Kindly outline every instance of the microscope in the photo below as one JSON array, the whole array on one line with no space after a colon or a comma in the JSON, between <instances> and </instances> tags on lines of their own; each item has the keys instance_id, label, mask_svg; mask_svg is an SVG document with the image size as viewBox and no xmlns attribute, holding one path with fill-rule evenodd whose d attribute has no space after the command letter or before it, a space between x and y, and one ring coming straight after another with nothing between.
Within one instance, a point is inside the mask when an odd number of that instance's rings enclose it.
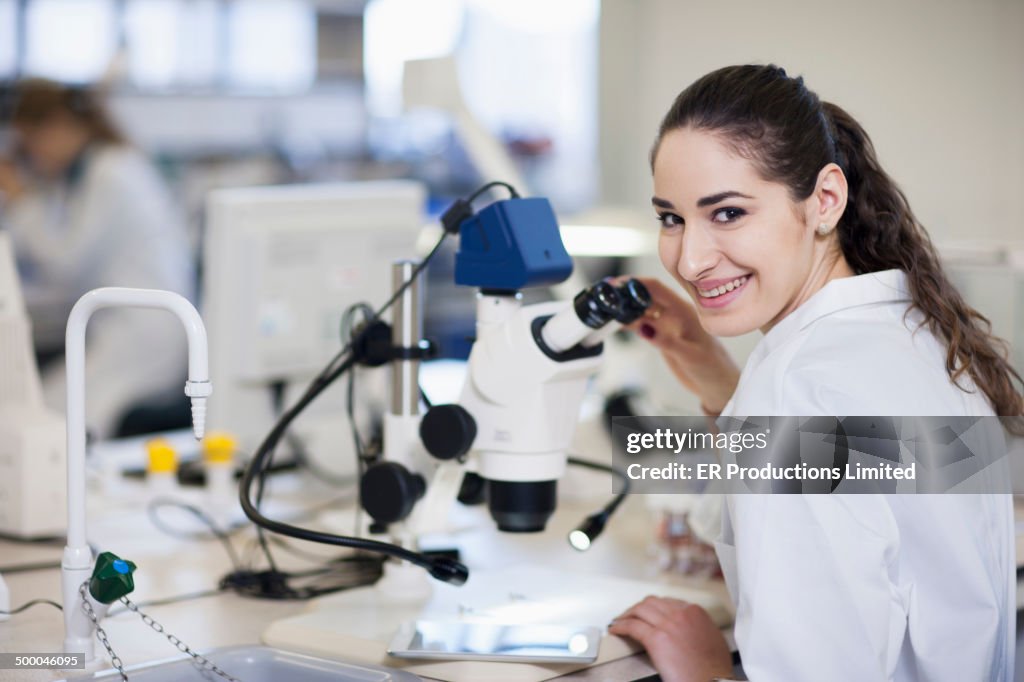
<instances>
[{"instance_id":1,"label":"microscope","mask_svg":"<svg viewBox=\"0 0 1024 682\"><path fill-rule=\"evenodd\" d=\"M554 285L568 278L574 265L561 240L557 220L546 198L514 198L493 203L476 213L467 209L458 221L444 220L447 229L457 228L460 239L455 265L455 284L477 287L476 336L469 356L467 376L458 403L432 406L420 416L416 347L421 347L418 290L409 287L394 309L392 333L392 405L384 421L384 457L366 471L361 482L363 506L381 527L401 521L414 530L428 527L423 518L437 518L439 506L451 505L468 470L483 478L488 509L499 530L516 533L542 532L556 507L557 483L566 470L568 453L587 385L600 366L604 340L619 328L640 318L650 303L649 293L636 279L619 285L603 280L581 291L573 300L523 305L522 289Z\"/></svg>"}]
</instances>

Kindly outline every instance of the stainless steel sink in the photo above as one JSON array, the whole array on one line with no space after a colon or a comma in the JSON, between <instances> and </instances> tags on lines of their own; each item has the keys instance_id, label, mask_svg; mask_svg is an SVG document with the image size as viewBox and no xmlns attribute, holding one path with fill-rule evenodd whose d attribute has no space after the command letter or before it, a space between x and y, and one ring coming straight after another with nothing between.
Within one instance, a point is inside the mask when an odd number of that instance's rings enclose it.
<instances>
[{"instance_id":1,"label":"stainless steel sink","mask_svg":"<svg viewBox=\"0 0 1024 682\"><path fill-rule=\"evenodd\" d=\"M407 672L359 664L350 664L259 646L239 646L222 648L203 654L217 666L242 682L384 682L418 682L420 677ZM129 681L137 682L224 682L222 678L207 670L202 670L190 659L175 658L126 668ZM106 670L89 675L68 678L67 682L104 681L119 681L121 675L115 670Z\"/></svg>"}]
</instances>

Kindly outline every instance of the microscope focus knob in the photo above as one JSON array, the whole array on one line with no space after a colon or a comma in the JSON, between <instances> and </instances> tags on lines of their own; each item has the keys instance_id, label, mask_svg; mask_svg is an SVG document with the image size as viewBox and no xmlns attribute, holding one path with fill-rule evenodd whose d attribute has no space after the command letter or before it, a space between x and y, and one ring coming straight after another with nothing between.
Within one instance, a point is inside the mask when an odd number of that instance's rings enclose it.
<instances>
[{"instance_id":1,"label":"microscope focus knob","mask_svg":"<svg viewBox=\"0 0 1024 682\"><path fill-rule=\"evenodd\" d=\"M433 405L423 417L420 424L420 437L427 451L437 459L448 460L463 456L470 450L477 434L477 429L475 421L468 411L458 404Z\"/></svg>"},{"instance_id":2,"label":"microscope focus knob","mask_svg":"<svg viewBox=\"0 0 1024 682\"><path fill-rule=\"evenodd\" d=\"M413 473L397 462L381 462L371 466L363 475L360 484L361 501L364 509L378 523L389 524L397 522L407 517L411 512L416 502L424 495L426 487L423 477Z\"/></svg>"}]
</instances>

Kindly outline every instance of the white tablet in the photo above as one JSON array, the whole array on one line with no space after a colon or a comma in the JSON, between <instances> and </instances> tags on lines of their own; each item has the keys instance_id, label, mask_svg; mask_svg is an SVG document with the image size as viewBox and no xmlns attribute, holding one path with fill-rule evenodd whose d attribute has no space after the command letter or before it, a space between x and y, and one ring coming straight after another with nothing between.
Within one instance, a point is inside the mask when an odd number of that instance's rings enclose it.
<instances>
[{"instance_id":1,"label":"white tablet","mask_svg":"<svg viewBox=\"0 0 1024 682\"><path fill-rule=\"evenodd\" d=\"M590 663L596 660L602 633L600 628L589 626L578 627L566 625L473 623L458 621L440 621L418 620L403 623L389 645L387 653L397 658L427 659L478 660L512 662Z\"/></svg>"}]
</instances>

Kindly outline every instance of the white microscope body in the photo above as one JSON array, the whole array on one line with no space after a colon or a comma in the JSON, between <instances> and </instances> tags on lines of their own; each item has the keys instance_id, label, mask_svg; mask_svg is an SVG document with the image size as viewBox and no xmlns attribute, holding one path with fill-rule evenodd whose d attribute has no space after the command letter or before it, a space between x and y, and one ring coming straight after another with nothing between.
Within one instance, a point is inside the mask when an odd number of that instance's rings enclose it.
<instances>
[{"instance_id":1,"label":"white microscope body","mask_svg":"<svg viewBox=\"0 0 1024 682\"><path fill-rule=\"evenodd\" d=\"M431 407L420 428L427 450L440 459L462 458L487 484L487 503L499 530L510 532L537 532L543 530L557 503L557 482L563 475L589 378L596 374L602 360L602 341L625 323L638 319L649 303L646 291L634 280L619 289L604 280L581 292L572 302L560 301L523 306L520 294L511 292L479 292L477 308L477 336L468 360L468 372L458 405Z\"/></svg>"},{"instance_id":2,"label":"white microscope body","mask_svg":"<svg viewBox=\"0 0 1024 682\"><path fill-rule=\"evenodd\" d=\"M546 199L512 197L475 212L466 201L456 202L441 218L446 231L459 231L460 244L455 263L455 284L477 288L476 337L469 356L467 376L457 404L432 405L421 418L415 346L421 339L417 295L407 288L395 310L390 357L394 379L391 412L385 419L383 459L369 466L361 481L361 502L378 527L388 527L397 544L414 545L419 535L442 526L453 498L476 502L482 490L499 531L522 533L542 531L557 505L557 481L563 476L588 380L600 367L603 340L621 326L639 319L650 303L649 294L638 280L617 284L603 280L580 292L574 299L523 306L521 289L562 283L572 272L572 261L562 243L555 216ZM466 471L479 475L486 485L461 486ZM395 274L395 286L412 276L410 266Z\"/></svg>"},{"instance_id":3,"label":"white microscope body","mask_svg":"<svg viewBox=\"0 0 1024 682\"><path fill-rule=\"evenodd\" d=\"M487 480L514 481L557 480L564 474L568 448L575 430L588 379L598 371L601 360L600 352L578 358L557 361L543 351L531 332L536 319L567 312L572 304L561 301L522 306L521 297L479 295L477 310L477 338L470 355L468 376L459 402L476 420L478 428L473 446L478 458L478 473Z\"/></svg>"}]
</instances>

